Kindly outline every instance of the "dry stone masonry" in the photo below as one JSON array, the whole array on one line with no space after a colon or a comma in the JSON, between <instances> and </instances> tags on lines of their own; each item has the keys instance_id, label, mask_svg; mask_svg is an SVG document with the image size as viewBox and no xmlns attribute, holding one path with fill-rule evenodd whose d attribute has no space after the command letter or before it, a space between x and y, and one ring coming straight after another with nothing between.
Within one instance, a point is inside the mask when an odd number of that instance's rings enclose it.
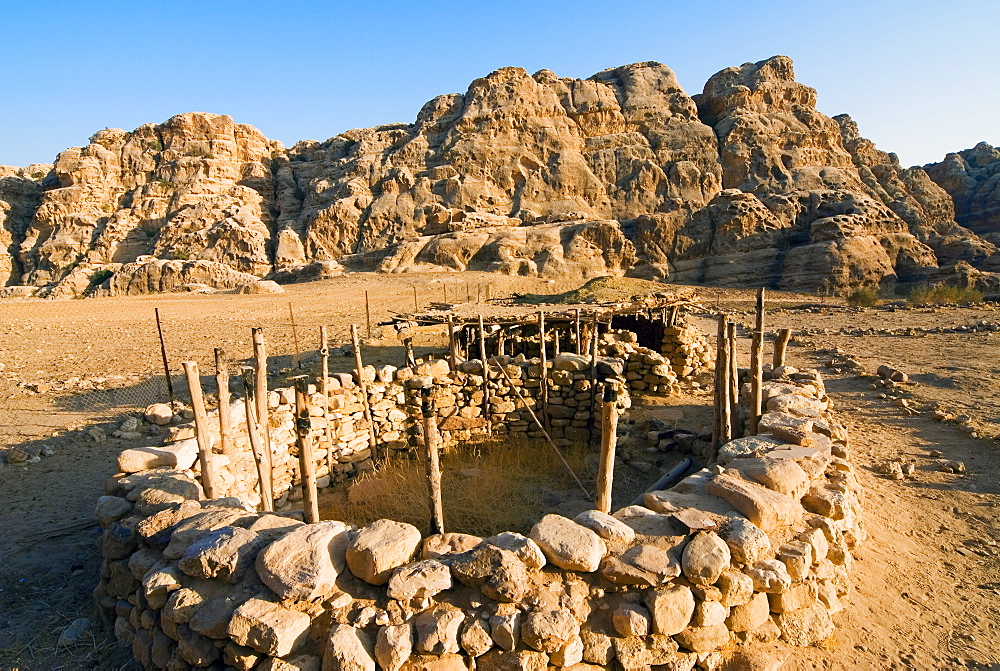
<instances>
[{"instance_id":1,"label":"dry stone masonry","mask_svg":"<svg viewBox=\"0 0 1000 671\"><path fill-rule=\"evenodd\" d=\"M590 510L573 519L545 514L526 536L510 532L484 539L457 532L428 537L411 525L383 519L359 529L335 520L305 525L290 514L256 513L251 486L241 486L241 459L231 459L225 497L207 501L192 466L191 447L182 439L154 455L122 453L122 472L110 479L97 506L104 564L95 596L118 637L144 669L396 669L713 668L738 645L779 639L797 647L822 642L834 633L833 618L851 592L852 548L865 538L847 433L834 416L819 373L785 366L770 372L763 388L765 408L758 435L735 439L719 447L718 462L609 515ZM374 394L390 400L373 411L383 437L399 419L398 436L382 440L379 450L405 443L410 395L417 384L434 384L446 415L440 423L458 422L451 439L463 440L483 416L476 394L481 377L471 370L448 378L445 364L433 361L413 370L367 370ZM364 428L358 425L357 390L349 380L338 378L332 421L352 425L334 450L317 456L334 479L370 463ZM571 412L559 441L567 437L589 392L571 357L557 358L553 368L574 378L553 386ZM488 411L495 427L514 432L531 430L502 392ZM288 392L279 389L271 394L272 437L289 431ZM537 380L530 361L502 360L513 384L526 393ZM295 476L292 468L275 490L284 496ZM274 457L287 448L287 439L274 442Z\"/></svg>"}]
</instances>

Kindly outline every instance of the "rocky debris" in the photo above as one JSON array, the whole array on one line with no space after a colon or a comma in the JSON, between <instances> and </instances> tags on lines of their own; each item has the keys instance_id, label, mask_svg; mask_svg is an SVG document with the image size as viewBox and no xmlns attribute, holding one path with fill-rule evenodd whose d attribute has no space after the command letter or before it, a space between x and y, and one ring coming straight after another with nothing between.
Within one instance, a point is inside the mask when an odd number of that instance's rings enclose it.
<instances>
[{"instance_id":1,"label":"rocky debris","mask_svg":"<svg viewBox=\"0 0 1000 671\"><path fill-rule=\"evenodd\" d=\"M456 579L467 586L481 589L484 595L502 602L518 602L523 598L527 576L527 569L524 563L513 553L491 545L484 543L471 550L456 556L452 559L450 568Z\"/></svg>"},{"instance_id":2,"label":"rocky debris","mask_svg":"<svg viewBox=\"0 0 1000 671\"><path fill-rule=\"evenodd\" d=\"M603 540L624 543L631 543L635 537L635 533L632 528L608 514L593 510L578 514L572 521L590 529L599 535Z\"/></svg>"},{"instance_id":3,"label":"rocky debris","mask_svg":"<svg viewBox=\"0 0 1000 671\"><path fill-rule=\"evenodd\" d=\"M347 548L346 555L347 564L354 575L374 585L381 585L388 582L394 569L409 562L419 549L422 540L419 530L408 524L383 519L375 522L361 529Z\"/></svg>"},{"instance_id":4,"label":"rocky debris","mask_svg":"<svg viewBox=\"0 0 1000 671\"><path fill-rule=\"evenodd\" d=\"M363 629L341 624L334 624L330 630L323 658L323 669L350 671L375 671L376 667L375 654L375 649L369 635Z\"/></svg>"},{"instance_id":5,"label":"rocky debris","mask_svg":"<svg viewBox=\"0 0 1000 671\"><path fill-rule=\"evenodd\" d=\"M334 590L338 574L344 570L347 547L351 540L351 527L337 521L299 526L272 543L257 556L256 571L262 582L283 599L305 600L310 601L329 594Z\"/></svg>"},{"instance_id":6,"label":"rocky debris","mask_svg":"<svg viewBox=\"0 0 1000 671\"><path fill-rule=\"evenodd\" d=\"M429 559L406 565L396 569L389 581L387 593L390 598L405 601L416 598L421 599L430 599L440 592L452 588L452 575L449 566L435 559Z\"/></svg>"},{"instance_id":7,"label":"rocky debris","mask_svg":"<svg viewBox=\"0 0 1000 671\"><path fill-rule=\"evenodd\" d=\"M251 598L236 609L228 626L228 633L236 643L252 648L261 653L276 657L285 657L306 640L311 620L307 614L285 608L277 604L257 598Z\"/></svg>"},{"instance_id":8,"label":"rocky debris","mask_svg":"<svg viewBox=\"0 0 1000 671\"><path fill-rule=\"evenodd\" d=\"M593 531L559 515L549 514L533 526L529 536L542 550L550 562L563 569L590 572L596 571L607 552L605 542Z\"/></svg>"},{"instance_id":9,"label":"rocky debris","mask_svg":"<svg viewBox=\"0 0 1000 671\"><path fill-rule=\"evenodd\" d=\"M408 622L397 625L389 625L379 629L374 649L375 658L381 668L387 671L396 671L404 664L413 652L414 644L412 625Z\"/></svg>"},{"instance_id":10,"label":"rocky debris","mask_svg":"<svg viewBox=\"0 0 1000 671\"><path fill-rule=\"evenodd\" d=\"M711 585L715 583L723 571L729 567L731 557L729 546L717 535L710 531L703 531L695 534L685 547L682 556L681 564L684 575L692 583L698 585Z\"/></svg>"},{"instance_id":11,"label":"rocky debris","mask_svg":"<svg viewBox=\"0 0 1000 671\"><path fill-rule=\"evenodd\" d=\"M206 534L188 547L178 561L178 567L189 576L200 578L217 578L229 583L240 582L253 564L259 550L265 545L266 541L254 532L238 527L223 527Z\"/></svg>"}]
</instances>

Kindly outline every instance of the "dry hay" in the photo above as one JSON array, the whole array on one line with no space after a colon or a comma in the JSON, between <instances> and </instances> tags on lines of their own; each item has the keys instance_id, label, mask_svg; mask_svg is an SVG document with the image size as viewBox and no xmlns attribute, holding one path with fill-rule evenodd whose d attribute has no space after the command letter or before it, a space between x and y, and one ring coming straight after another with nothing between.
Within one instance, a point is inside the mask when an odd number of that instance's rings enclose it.
<instances>
[{"instance_id":1,"label":"dry hay","mask_svg":"<svg viewBox=\"0 0 1000 671\"><path fill-rule=\"evenodd\" d=\"M514 439L505 441L467 443L445 450L441 456L443 505L446 531L467 533L485 537L504 531L527 532L542 515L566 500L583 498L583 494L550 445ZM362 526L383 518L409 523L424 531L429 528L428 485L424 457L408 458L403 456L379 462L374 471L363 473L353 480L321 494L320 511L322 519L335 519ZM586 482L586 456L593 451L584 444L561 450L575 472Z\"/></svg>"}]
</instances>

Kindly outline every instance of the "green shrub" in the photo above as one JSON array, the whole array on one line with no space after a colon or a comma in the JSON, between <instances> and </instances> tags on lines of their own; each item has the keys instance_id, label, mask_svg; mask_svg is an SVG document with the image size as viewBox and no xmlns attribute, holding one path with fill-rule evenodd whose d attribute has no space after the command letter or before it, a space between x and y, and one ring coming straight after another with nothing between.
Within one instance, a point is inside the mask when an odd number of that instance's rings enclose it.
<instances>
[{"instance_id":1,"label":"green shrub","mask_svg":"<svg viewBox=\"0 0 1000 671\"><path fill-rule=\"evenodd\" d=\"M188 249L182 248L175 248L172 252L173 259L182 260L188 260L192 257Z\"/></svg>"},{"instance_id":2,"label":"green shrub","mask_svg":"<svg viewBox=\"0 0 1000 671\"><path fill-rule=\"evenodd\" d=\"M210 159L214 158L214 155L202 149L192 149L192 150L185 151L183 155L187 157L193 157Z\"/></svg>"},{"instance_id":3,"label":"green shrub","mask_svg":"<svg viewBox=\"0 0 1000 671\"><path fill-rule=\"evenodd\" d=\"M162 143L158 140L152 140L147 143L147 148L154 152L161 152L164 147Z\"/></svg>"},{"instance_id":4,"label":"green shrub","mask_svg":"<svg viewBox=\"0 0 1000 671\"><path fill-rule=\"evenodd\" d=\"M983 301L983 293L971 288L958 288L943 284L937 284L929 287L924 287L913 289L906 300L915 305L921 305L951 303L977 303Z\"/></svg>"},{"instance_id":5,"label":"green shrub","mask_svg":"<svg viewBox=\"0 0 1000 671\"><path fill-rule=\"evenodd\" d=\"M95 287L103 283L115 273L108 269L99 269L92 274L89 281L90 287Z\"/></svg>"},{"instance_id":6,"label":"green shrub","mask_svg":"<svg viewBox=\"0 0 1000 671\"><path fill-rule=\"evenodd\" d=\"M879 297L878 289L869 286L857 289L846 297L846 301L848 305L858 307L871 307L877 304Z\"/></svg>"}]
</instances>

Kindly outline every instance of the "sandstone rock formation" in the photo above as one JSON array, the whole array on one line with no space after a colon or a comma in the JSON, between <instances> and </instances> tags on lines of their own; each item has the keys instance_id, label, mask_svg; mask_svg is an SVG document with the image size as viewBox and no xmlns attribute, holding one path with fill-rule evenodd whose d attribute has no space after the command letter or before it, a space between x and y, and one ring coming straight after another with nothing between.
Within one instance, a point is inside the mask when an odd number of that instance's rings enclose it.
<instances>
[{"instance_id":1,"label":"sandstone rock formation","mask_svg":"<svg viewBox=\"0 0 1000 671\"><path fill-rule=\"evenodd\" d=\"M971 149L948 154L942 162L925 165L924 169L935 182L951 195L954 201L955 221L993 243L1000 245L1000 148L994 147L985 142L981 142Z\"/></svg>"},{"instance_id":2,"label":"sandstone rock formation","mask_svg":"<svg viewBox=\"0 0 1000 671\"><path fill-rule=\"evenodd\" d=\"M89 292L102 269L120 274L108 286L148 292L169 289L133 261L148 255L165 261L221 263L237 272L286 282L333 275L344 269L391 272L478 270L516 275L589 277L605 274L624 274L689 282L813 290L926 281L953 273L956 265L989 271L1000 265L995 244L976 235L996 231L999 153L985 144L929 168L944 190L920 168L902 168L895 156L875 149L846 114L832 119L816 111L816 91L795 81L791 59L778 56L717 72L698 96L687 96L668 67L648 61L607 70L585 80L560 78L546 69L531 75L519 68L503 68L473 82L466 93L440 96L425 104L414 122L351 130L323 142L307 141L288 149L226 116L190 112L128 132L108 128L92 136L89 146L63 151L52 168L0 169L0 221L6 254L0 252L0 273L7 284L32 284L55 296ZM194 281L230 289L245 281L214 270ZM959 222L949 193L959 202Z\"/></svg>"}]
</instances>

